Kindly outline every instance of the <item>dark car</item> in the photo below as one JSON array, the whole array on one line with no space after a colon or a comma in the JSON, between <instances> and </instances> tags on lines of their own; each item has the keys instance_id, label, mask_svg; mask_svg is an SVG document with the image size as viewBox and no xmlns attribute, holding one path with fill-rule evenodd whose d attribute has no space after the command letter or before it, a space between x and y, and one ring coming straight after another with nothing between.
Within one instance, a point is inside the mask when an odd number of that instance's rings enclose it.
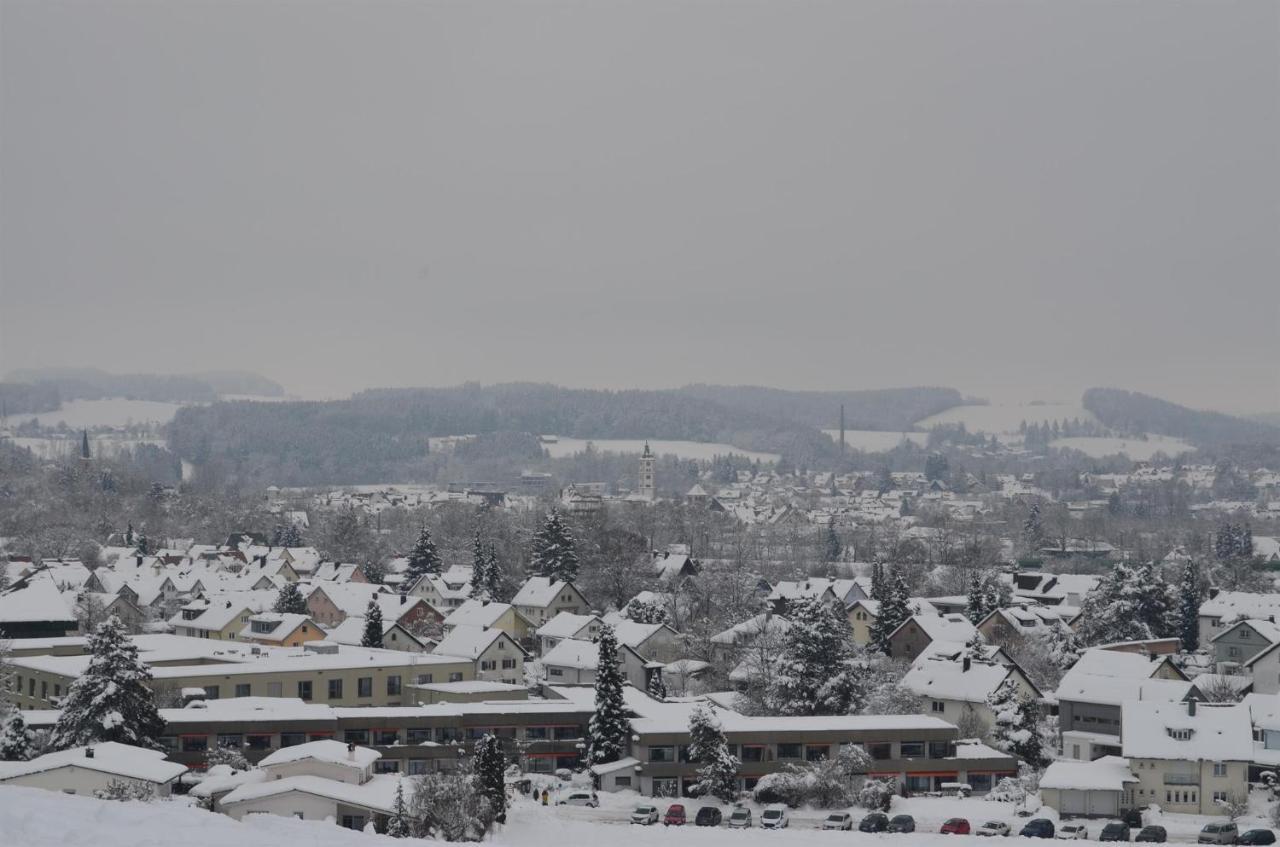
<instances>
[{"instance_id":1,"label":"dark car","mask_svg":"<svg viewBox=\"0 0 1280 847\"><path fill-rule=\"evenodd\" d=\"M1120 822L1113 822L1105 825L1098 840L1103 842L1112 841L1123 841L1127 842L1131 840L1130 828L1126 823Z\"/></svg>"},{"instance_id":2,"label":"dark car","mask_svg":"<svg viewBox=\"0 0 1280 847\"><path fill-rule=\"evenodd\" d=\"M910 815L903 814L894 816L888 824L887 831L891 833L909 833L914 832L916 828L914 818Z\"/></svg>"},{"instance_id":3,"label":"dark car","mask_svg":"<svg viewBox=\"0 0 1280 847\"><path fill-rule=\"evenodd\" d=\"M1054 823L1050 820L1042 818L1036 818L1029 821L1024 825L1019 833L1021 837L1044 838L1055 838L1055 828Z\"/></svg>"},{"instance_id":4,"label":"dark car","mask_svg":"<svg viewBox=\"0 0 1280 847\"><path fill-rule=\"evenodd\" d=\"M695 818L695 826L719 826L722 819L722 814L720 809L712 806L707 806L699 809Z\"/></svg>"},{"instance_id":5,"label":"dark car","mask_svg":"<svg viewBox=\"0 0 1280 847\"><path fill-rule=\"evenodd\" d=\"M1132 829L1139 829L1143 828L1142 809L1126 809L1121 816L1122 821Z\"/></svg>"},{"instance_id":6,"label":"dark car","mask_svg":"<svg viewBox=\"0 0 1280 847\"><path fill-rule=\"evenodd\" d=\"M1162 843L1167 842L1167 832L1164 827L1155 825L1150 825L1142 828L1134 840L1137 842Z\"/></svg>"},{"instance_id":7,"label":"dark car","mask_svg":"<svg viewBox=\"0 0 1280 847\"><path fill-rule=\"evenodd\" d=\"M873 813L865 816L860 822L858 828L860 832L870 833L883 832L889 827L889 820L886 814L880 813Z\"/></svg>"},{"instance_id":8,"label":"dark car","mask_svg":"<svg viewBox=\"0 0 1280 847\"><path fill-rule=\"evenodd\" d=\"M1242 845L1270 845L1276 843L1276 837L1272 830L1268 829L1250 829L1239 835L1235 844Z\"/></svg>"}]
</instances>

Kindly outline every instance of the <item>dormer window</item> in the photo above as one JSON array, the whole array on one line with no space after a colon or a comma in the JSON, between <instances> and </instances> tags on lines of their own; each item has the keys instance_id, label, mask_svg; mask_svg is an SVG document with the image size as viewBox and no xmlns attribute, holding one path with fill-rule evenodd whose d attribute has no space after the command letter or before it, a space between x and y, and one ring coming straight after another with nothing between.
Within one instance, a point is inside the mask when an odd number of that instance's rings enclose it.
<instances>
[{"instance_id":1,"label":"dormer window","mask_svg":"<svg viewBox=\"0 0 1280 847\"><path fill-rule=\"evenodd\" d=\"M267 634L272 632L278 625L279 621L263 620L255 620L251 622L251 631L257 633Z\"/></svg>"}]
</instances>

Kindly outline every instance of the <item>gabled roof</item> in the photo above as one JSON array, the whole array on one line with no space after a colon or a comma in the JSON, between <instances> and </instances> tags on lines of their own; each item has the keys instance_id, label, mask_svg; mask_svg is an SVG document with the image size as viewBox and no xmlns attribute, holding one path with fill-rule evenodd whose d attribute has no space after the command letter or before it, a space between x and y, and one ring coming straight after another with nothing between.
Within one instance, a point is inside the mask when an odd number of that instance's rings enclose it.
<instances>
[{"instance_id":1,"label":"gabled roof","mask_svg":"<svg viewBox=\"0 0 1280 847\"><path fill-rule=\"evenodd\" d=\"M597 669L599 662L598 642L573 639L564 639L542 657L542 665L547 666L567 667L578 669ZM639 660L644 661L632 648L624 644L619 644L619 653L629 652Z\"/></svg>"},{"instance_id":2,"label":"gabled roof","mask_svg":"<svg viewBox=\"0 0 1280 847\"><path fill-rule=\"evenodd\" d=\"M790 623L784 616L761 613L714 635L710 639L712 643L722 645L734 645L748 643L764 635L782 636L791 627Z\"/></svg>"},{"instance_id":3,"label":"gabled roof","mask_svg":"<svg viewBox=\"0 0 1280 847\"><path fill-rule=\"evenodd\" d=\"M512 599L511 604L517 606L545 607L551 605L562 591L573 588L573 584L560 580L552 581L549 577L533 576L526 581Z\"/></svg>"},{"instance_id":4,"label":"gabled roof","mask_svg":"<svg viewBox=\"0 0 1280 847\"><path fill-rule=\"evenodd\" d=\"M511 637L501 630L467 625L454 626L441 640L432 651L436 655L456 656L475 660L496 642L504 639L513 645L522 655L526 653Z\"/></svg>"},{"instance_id":5,"label":"gabled roof","mask_svg":"<svg viewBox=\"0 0 1280 847\"><path fill-rule=\"evenodd\" d=\"M381 753L368 747L355 746L352 750L347 744L332 740L318 740L283 748L274 752L260 760L259 766L266 767L306 760L315 760L360 769L366 768L381 757Z\"/></svg>"},{"instance_id":6,"label":"gabled roof","mask_svg":"<svg viewBox=\"0 0 1280 847\"><path fill-rule=\"evenodd\" d=\"M898 626L890 636L891 638L913 624L926 634L931 640L951 642L968 642L976 635L977 630L963 614L953 613L946 615L922 614L914 615Z\"/></svg>"},{"instance_id":7,"label":"gabled roof","mask_svg":"<svg viewBox=\"0 0 1280 847\"><path fill-rule=\"evenodd\" d=\"M474 600L467 600L455 609L444 619L443 624L446 628L458 626L472 626L484 628L491 628L508 611L514 609L512 604Z\"/></svg>"},{"instance_id":8,"label":"gabled roof","mask_svg":"<svg viewBox=\"0 0 1280 847\"><path fill-rule=\"evenodd\" d=\"M585 629L593 622L600 624L604 622L597 616L590 614L583 615L566 612L560 612L540 627L535 633L542 638L572 638Z\"/></svg>"},{"instance_id":9,"label":"gabled roof","mask_svg":"<svg viewBox=\"0 0 1280 847\"><path fill-rule=\"evenodd\" d=\"M44 571L37 571L0 594L0 630L5 623L74 622L76 618L61 593L55 580Z\"/></svg>"},{"instance_id":10,"label":"gabled roof","mask_svg":"<svg viewBox=\"0 0 1280 847\"><path fill-rule=\"evenodd\" d=\"M1249 705L1241 704L1192 704L1129 700L1122 705L1122 753L1128 758L1148 758L1183 761L1251 761L1254 749Z\"/></svg>"},{"instance_id":11,"label":"gabled roof","mask_svg":"<svg viewBox=\"0 0 1280 847\"><path fill-rule=\"evenodd\" d=\"M917 696L954 700L972 703L983 703L1011 675L1020 672L1013 667L1004 665L997 662L971 661L967 670L963 658L953 660L936 655L926 655L916 659L901 681L902 686ZM1026 680L1034 692L1036 687Z\"/></svg>"},{"instance_id":12,"label":"gabled roof","mask_svg":"<svg viewBox=\"0 0 1280 847\"><path fill-rule=\"evenodd\" d=\"M112 742L101 743L72 748L43 755L29 761L15 762L0 762L0 781L66 767L76 767L161 784L169 782L188 770L186 766L165 760L165 752ZM93 753L92 758L86 753L90 748Z\"/></svg>"}]
</instances>

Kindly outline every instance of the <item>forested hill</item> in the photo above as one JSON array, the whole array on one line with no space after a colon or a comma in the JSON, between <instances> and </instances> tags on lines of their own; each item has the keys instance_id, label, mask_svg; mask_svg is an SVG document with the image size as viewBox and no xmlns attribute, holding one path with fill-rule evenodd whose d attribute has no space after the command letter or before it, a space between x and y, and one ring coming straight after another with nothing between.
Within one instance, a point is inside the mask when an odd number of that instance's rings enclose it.
<instances>
[{"instance_id":1,"label":"forested hill","mask_svg":"<svg viewBox=\"0 0 1280 847\"><path fill-rule=\"evenodd\" d=\"M277 383L256 373L236 371L220 371L186 374L115 374L93 368L44 368L11 371L6 377L14 383L26 383L43 389L56 391L61 401L117 397L164 402L206 402L223 395L283 396L284 388Z\"/></svg>"},{"instance_id":2,"label":"forested hill","mask_svg":"<svg viewBox=\"0 0 1280 847\"><path fill-rule=\"evenodd\" d=\"M1195 410L1144 394L1111 388L1091 388L1083 394L1083 405L1105 425L1120 432L1145 432L1183 438L1200 446L1212 446L1236 444L1280 444L1280 427L1216 412Z\"/></svg>"},{"instance_id":3,"label":"forested hill","mask_svg":"<svg viewBox=\"0 0 1280 847\"><path fill-rule=\"evenodd\" d=\"M618 391L571 389L544 384L512 383L484 386L472 384L449 388L373 389L341 401L264 403L236 402L181 409L167 431L171 450L185 460L240 478L250 475L283 484L334 483L404 479L413 468L422 468L428 437L480 433L532 433L584 438L646 438L728 443L746 450L780 453L788 463L809 465L837 456L838 446L817 427L803 423L767 403L735 406L700 396L694 390ZM898 421L916 412L891 392L884 393L893 406L883 411L864 399L865 420ZM814 420L819 401L807 397ZM838 421L838 401L828 417Z\"/></svg>"},{"instance_id":4,"label":"forested hill","mask_svg":"<svg viewBox=\"0 0 1280 847\"><path fill-rule=\"evenodd\" d=\"M696 384L679 389L680 394L716 402L726 408L762 414L825 429L838 428L840 407L844 404L847 429L894 431L910 430L915 422L965 402L960 392L951 388L925 387L853 391L795 391L755 386L728 386Z\"/></svg>"}]
</instances>

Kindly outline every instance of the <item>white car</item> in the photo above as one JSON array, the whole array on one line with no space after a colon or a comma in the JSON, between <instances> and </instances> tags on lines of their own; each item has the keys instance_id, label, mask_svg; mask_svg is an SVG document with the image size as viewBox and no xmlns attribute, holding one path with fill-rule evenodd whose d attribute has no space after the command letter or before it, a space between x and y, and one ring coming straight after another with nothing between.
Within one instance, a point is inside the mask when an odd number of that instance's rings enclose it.
<instances>
[{"instance_id":1,"label":"white car","mask_svg":"<svg viewBox=\"0 0 1280 847\"><path fill-rule=\"evenodd\" d=\"M775 804L767 807L762 813L760 817L760 824L762 828L771 829L776 829L787 828L789 825L789 814L785 805L781 804Z\"/></svg>"},{"instance_id":2,"label":"white car","mask_svg":"<svg viewBox=\"0 0 1280 847\"><path fill-rule=\"evenodd\" d=\"M1088 840L1088 835L1087 826L1079 824L1066 823L1061 825L1057 828L1055 838L1067 840Z\"/></svg>"},{"instance_id":3,"label":"white car","mask_svg":"<svg viewBox=\"0 0 1280 847\"><path fill-rule=\"evenodd\" d=\"M630 824L649 825L653 825L657 823L660 817L659 811L656 806L648 805L639 805L633 811L630 817Z\"/></svg>"},{"instance_id":4,"label":"white car","mask_svg":"<svg viewBox=\"0 0 1280 847\"><path fill-rule=\"evenodd\" d=\"M852 830L853 822L852 816L847 813L834 813L825 818L820 829L827 830Z\"/></svg>"},{"instance_id":5,"label":"white car","mask_svg":"<svg viewBox=\"0 0 1280 847\"><path fill-rule=\"evenodd\" d=\"M984 836L993 837L997 836L1006 837L1010 835L1011 829L1008 823L1000 821L988 821L980 826L974 833L978 836Z\"/></svg>"},{"instance_id":6,"label":"white car","mask_svg":"<svg viewBox=\"0 0 1280 847\"><path fill-rule=\"evenodd\" d=\"M749 808L741 807L737 807L733 809L728 818L728 826L731 828L748 828L752 826L752 813Z\"/></svg>"},{"instance_id":7,"label":"white car","mask_svg":"<svg viewBox=\"0 0 1280 847\"><path fill-rule=\"evenodd\" d=\"M598 807L599 803L598 799L594 792L580 791L576 791L570 793L558 801L558 805L567 805L593 807Z\"/></svg>"}]
</instances>

